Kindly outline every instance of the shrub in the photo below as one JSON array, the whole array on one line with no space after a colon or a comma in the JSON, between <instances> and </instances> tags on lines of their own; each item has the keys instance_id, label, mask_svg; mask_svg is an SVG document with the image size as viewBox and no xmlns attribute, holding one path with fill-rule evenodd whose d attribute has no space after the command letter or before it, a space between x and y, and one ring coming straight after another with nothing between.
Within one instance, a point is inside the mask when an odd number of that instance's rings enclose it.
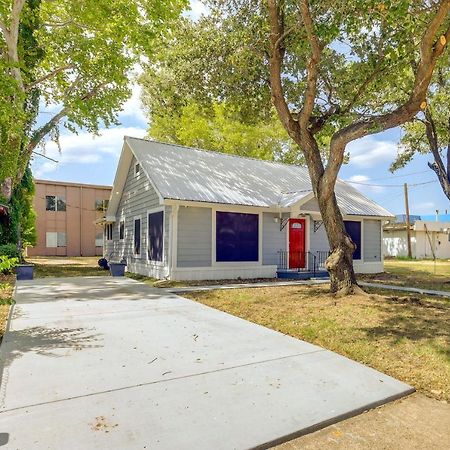
<instances>
[{"instance_id":1,"label":"shrub","mask_svg":"<svg viewBox=\"0 0 450 450\"><path fill-rule=\"evenodd\" d=\"M10 258L16 258L20 259L21 254L17 247L17 245L13 243L8 244L0 245L0 256L7 256Z\"/></svg>"},{"instance_id":2,"label":"shrub","mask_svg":"<svg viewBox=\"0 0 450 450\"><path fill-rule=\"evenodd\" d=\"M18 264L19 260L19 259L15 257L11 258L5 255L0 255L0 273L5 274L9 274L11 273L13 268Z\"/></svg>"}]
</instances>

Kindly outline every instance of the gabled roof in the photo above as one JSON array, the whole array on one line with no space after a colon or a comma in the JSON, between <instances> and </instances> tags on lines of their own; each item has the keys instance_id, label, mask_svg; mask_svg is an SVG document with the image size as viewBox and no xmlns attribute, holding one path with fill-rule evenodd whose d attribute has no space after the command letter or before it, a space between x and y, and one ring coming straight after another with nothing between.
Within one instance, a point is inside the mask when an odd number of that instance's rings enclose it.
<instances>
[{"instance_id":1,"label":"gabled roof","mask_svg":"<svg viewBox=\"0 0 450 450\"><path fill-rule=\"evenodd\" d=\"M304 167L260 160L154 141L125 137L118 173L122 164L129 166L130 160L129 149L133 153L161 198L188 201L263 207L290 207L301 201L312 197L312 189L308 171ZM344 214L353 215L391 217L391 213L374 202L368 199L355 189L339 179L335 189L339 206ZM116 176L112 199L123 189L124 179ZM115 215L118 203L110 202L109 217Z\"/></svg>"}]
</instances>

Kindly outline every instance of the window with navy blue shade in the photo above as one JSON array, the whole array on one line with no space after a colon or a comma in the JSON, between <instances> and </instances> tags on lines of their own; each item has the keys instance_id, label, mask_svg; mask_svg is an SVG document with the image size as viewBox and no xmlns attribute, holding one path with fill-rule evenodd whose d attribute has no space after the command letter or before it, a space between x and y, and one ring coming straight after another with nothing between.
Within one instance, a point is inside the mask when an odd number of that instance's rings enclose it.
<instances>
[{"instance_id":1,"label":"window with navy blue shade","mask_svg":"<svg viewBox=\"0 0 450 450\"><path fill-rule=\"evenodd\" d=\"M259 221L259 216L256 214L232 213L228 212L216 212L216 258L217 262L253 262L258 261Z\"/></svg>"},{"instance_id":2,"label":"window with navy blue shade","mask_svg":"<svg viewBox=\"0 0 450 450\"><path fill-rule=\"evenodd\" d=\"M141 220L139 219L135 219L134 222L134 254L136 255L140 255L141 251Z\"/></svg>"},{"instance_id":3,"label":"window with navy blue shade","mask_svg":"<svg viewBox=\"0 0 450 450\"><path fill-rule=\"evenodd\" d=\"M148 215L148 259L152 261L163 261L163 246L164 234L163 219L164 215L162 210Z\"/></svg>"},{"instance_id":4,"label":"window with navy blue shade","mask_svg":"<svg viewBox=\"0 0 450 450\"><path fill-rule=\"evenodd\" d=\"M344 221L346 231L350 236L352 240L356 245L356 249L353 254L353 260L361 260L361 222L355 221Z\"/></svg>"}]
</instances>

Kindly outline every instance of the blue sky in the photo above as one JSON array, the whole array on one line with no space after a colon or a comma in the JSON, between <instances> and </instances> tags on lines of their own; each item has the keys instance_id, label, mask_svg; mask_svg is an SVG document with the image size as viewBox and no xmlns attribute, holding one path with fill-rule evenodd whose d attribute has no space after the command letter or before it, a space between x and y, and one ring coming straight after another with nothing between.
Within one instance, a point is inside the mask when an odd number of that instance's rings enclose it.
<instances>
[{"instance_id":1,"label":"blue sky","mask_svg":"<svg viewBox=\"0 0 450 450\"><path fill-rule=\"evenodd\" d=\"M431 160L430 156L424 155L417 156L406 168L392 174L387 170L398 152L397 146L400 136L400 129L395 129L351 143L348 149L350 153L350 164L343 166L340 173L340 178L354 182L353 186L395 214L404 213L403 183L407 182L410 186L410 214L434 214L437 208L443 213L447 208L450 212L450 204L440 188L435 175L427 166L427 161ZM108 129L102 129L100 136L94 136L82 131L77 136L62 130L60 138L62 150L61 155L53 142L48 142L45 149L46 155L58 160L57 164L36 155L32 163L35 178L111 185L114 179L124 135L145 137L148 127L148 121L141 107L139 86L133 84L133 95L126 103L119 116L120 126ZM206 10L199 1L191 1L191 17L197 17ZM433 183L415 186L413 185L430 181ZM49 112L51 108L46 107L45 111ZM365 186L370 184L378 186Z\"/></svg>"}]
</instances>

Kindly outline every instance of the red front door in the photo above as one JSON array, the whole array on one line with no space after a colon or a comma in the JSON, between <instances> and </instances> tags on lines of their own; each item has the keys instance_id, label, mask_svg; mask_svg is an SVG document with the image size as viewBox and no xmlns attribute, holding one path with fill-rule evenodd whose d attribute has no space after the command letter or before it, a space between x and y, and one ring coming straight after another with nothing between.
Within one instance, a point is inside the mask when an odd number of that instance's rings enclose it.
<instances>
[{"instance_id":1,"label":"red front door","mask_svg":"<svg viewBox=\"0 0 450 450\"><path fill-rule=\"evenodd\" d=\"M305 268L305 219L289 219L289 268L294 269Z\"/></svg>"}]
</instances>

